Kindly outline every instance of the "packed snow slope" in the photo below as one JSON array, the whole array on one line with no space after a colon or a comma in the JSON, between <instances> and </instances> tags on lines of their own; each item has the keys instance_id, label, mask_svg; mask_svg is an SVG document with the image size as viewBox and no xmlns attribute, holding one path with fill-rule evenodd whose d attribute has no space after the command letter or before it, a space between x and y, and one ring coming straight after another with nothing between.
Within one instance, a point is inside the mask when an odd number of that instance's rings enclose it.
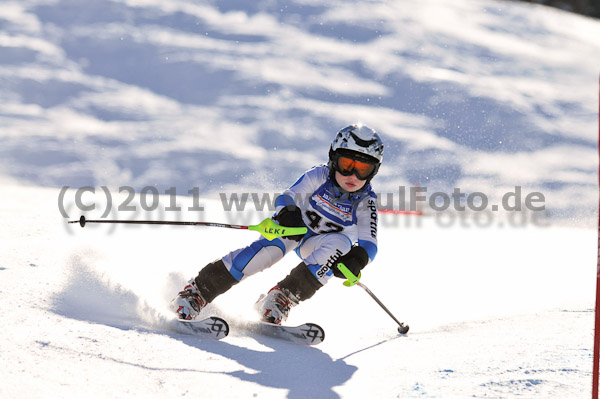
<instances>
[{"instance_id":1,"label":"packed snow slope","mask_svg":"<svg viewBox=\"0 0 600 399\"><path fill-rule=\"evenodd\" d=\"M466 398L577 398L590 396L597 239L595 227L597 206L597 106L600 22L542 6L500 1L296 1L21 0L0 2L0 368L0 397L14 398ZM360 287L346 288L337 279L293 311L288 323L317 322L326 329L326 341L317 347L304 347L235 331L222 342L208 342L168 330L170 299L203 265L257 238L256 233L213 228L93 226L83 228L65 223L83 213L90 217L146 218L256 223L270 214L264 206L237 211L232 194L281 192L307 168L323 162L336 130L358 120L378 130L386 143L385 161L373 183L383 199L395 194L391 207L399 206L399 186L419 185L431 192L482 192L497 206L506 192L543 193L545 212L425 212L425 217L381 214L379 256L365 271L362 280L412 331L398 337L394 323ZM292 253L276 266L235 286L207 309L232 320L253 318L252 303L300 261ZM86 186L86 190L77 206L77 189ZM139 194L129 203L127 186ZM82 205L97 208L82 212Z\"/></svg>"},{"instance_id":2,"label":"packed snow slope","mask_svg":"<svg viewBox=\"0 0 600 399\"><path fill-rule=\"evenodd\" d=\"M588 398L591 387L595 230L558 227L531 227L447 228L434 223L432 218L399 219L397 226L381 227L381 248L376 261L365 270L362 280L401 320L412 325L408 336L398 336L395 324L360 287L344 287L337 278L291 312L289 324L313 321L326 328L326 340L318 347L306 347L232 330L230 336L216 343L168 331L168 303L183 283L208 262L256 238L255 232L192 227L120 227L67 225L55 209L58 192L54 189L4 185L0 235L0 362L3 370L0 386L0 398L224 398L454 398L477 397L508 398ZM230 320L253 319L252 305L258 296L284 277L299 260L293 253L271 269L246 280L215 300L207 313L217 312ZM218 220L228 220L218 202L204 201L208 211Z\"/></svg>"},{"instance_id":3,"label":"packed snow slope","mask_svg":"<svg viewBox=\"0 0 600 399\"><path fill-rule=\"evenodd\" d=\"M433 192L458 187L497 196L517 186L544 192L552 215L591 215L596 208L597 87L600 56L600 21L541 6L505 1L328 1L306 0L284 1L86 0L3 0L0 13L0 173L43 186L132 186L138 191L149 185L163 191L174 186L184 193L196 186L206 194L237 190L278 190L307 168L323 161L335 131L359 120L381 132L387 146L377 188L382 192L396 192L399 185L419 184Z\"/></svg>"}]
</instances>

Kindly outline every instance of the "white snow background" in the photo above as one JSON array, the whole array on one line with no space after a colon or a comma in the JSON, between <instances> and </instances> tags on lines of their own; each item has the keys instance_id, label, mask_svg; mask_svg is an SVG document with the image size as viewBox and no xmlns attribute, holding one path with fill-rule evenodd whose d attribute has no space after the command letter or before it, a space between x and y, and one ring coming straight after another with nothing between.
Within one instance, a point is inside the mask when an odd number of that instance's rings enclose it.
<instances>
[{"instance_id":1,"label":"white snow background","mask_svg":"<svg viewBox=\"0 0 600 399\"><path fill-rule=\"evenodd\" d=\"M24 0L0 2L0 362L0 398L171 398L176 397L231 398L577 398L590 396L596 259L598 73L600 69L600 22L542 6L502 1L295 1ZM74 220L81 213L74 204L77 187L97 187L96 195L85 193L84 202L98 207L85 215L99 217L108 205L102 186L114 194L110 217L172 219L253 223L270 214L266 211L225 212L219 193L273 193L287 187L306 169L325 160L329 144L338 128L359 120L378 130L386 142L385 162L374 182L379 193L398 193L398 187L417 184L431 192L484 192L493 205L514 188L545 194L545 213L508 215L500 212L482 223L477 212L442 212L443 220L428 211L424 217L381 215L379 254L361 280L412 330L406 337L397 335L394 323L363 290L333 281L291 313L289 325L312 320L326 328L326 342L314 348L233 332L224 341L210 342L168 331L168 301L204 264L257 238L255 233L214 228L93 226L67 225L58 205ZM231 319L252 317L252 303L299 262L293 253L271 269L243 282L215 300L211 309ZM119 186L131 186L138 192L152 186L162 195L156 211L143 213L139 195L133 203L137 212L117 212ZM186 211L195 202L186 192L197 187L203 212ZM173 198L165 193L174 186L182 212L166 211ZM70 186L60 201L61 187Z\"/></svg>"}]
</instances>

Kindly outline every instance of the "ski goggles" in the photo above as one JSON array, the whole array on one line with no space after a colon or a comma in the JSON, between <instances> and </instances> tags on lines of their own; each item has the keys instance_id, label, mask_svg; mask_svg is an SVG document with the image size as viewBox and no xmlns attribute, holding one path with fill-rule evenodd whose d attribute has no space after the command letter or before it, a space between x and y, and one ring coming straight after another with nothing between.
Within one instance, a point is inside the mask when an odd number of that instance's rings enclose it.
<instances>
[{"instance_id":1,"label":"ski goggles","mask_svg":"<svg viewBox=\"0 0 600 399\"><path fill-rule=\"evenodd\" d=\"M343 155L339 155L336 160L334 165L336 170L337 171L344 176L349 176L353 174L360 180L365 180L373 176L376 171L376 164L354 159Z\"/></svg>"}]
</instances>

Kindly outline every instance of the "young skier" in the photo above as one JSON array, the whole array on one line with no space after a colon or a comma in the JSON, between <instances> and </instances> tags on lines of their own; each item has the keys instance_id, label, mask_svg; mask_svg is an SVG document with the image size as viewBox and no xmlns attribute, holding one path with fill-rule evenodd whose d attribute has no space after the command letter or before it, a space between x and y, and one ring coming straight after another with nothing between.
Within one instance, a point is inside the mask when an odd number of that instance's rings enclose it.
<instances>
[{"instance_id":1,"label":"young skier","mask_svg":"<svg viewBox=\"0 0 600 399\"><path fill-rule=\"evenodd\" d=\"M271 241L261 238L244 248L238 249L207 265L184 288L173 301L173 309L181 319L193 320L207 304L245 278L271 266L293 249L302 260L287 276L268 291L267 295L262 294L255 306L262 320L270 323L279 324L286 320L292 307L309 298L333 276L345 278L336 266L342 261L355 276L375 257L377 250L377 198L369 183L378 171L382 160L384 146L378 134L366 125L354 124L339 131L331 144L328 163L314 167L303 174L294 184L275 200L276 212L273 218L279 225L290 227L307 227L307 233L303 235L277 238Z\"/></svg>"}]
</instances>

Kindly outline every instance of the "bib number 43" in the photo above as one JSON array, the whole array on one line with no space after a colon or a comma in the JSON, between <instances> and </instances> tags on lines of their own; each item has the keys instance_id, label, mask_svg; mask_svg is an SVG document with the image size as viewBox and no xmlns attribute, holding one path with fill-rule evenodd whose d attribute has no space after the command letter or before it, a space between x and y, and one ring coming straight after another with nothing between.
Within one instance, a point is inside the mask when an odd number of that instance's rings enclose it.
<instances>
[{"instance_id":1,"label":"bib number 43","mask_svg":"<svg viewBox=\"0 0 600 399\"><path fill-rule=\"evenodd\" d=\"M309 226L312 230L318 232L322 234L342 232L343 227L330 221L322 223L323 219L319 214L314 211L309 210L305 211L307 216L310 221Z\"/></svg>"}]
</instances>

